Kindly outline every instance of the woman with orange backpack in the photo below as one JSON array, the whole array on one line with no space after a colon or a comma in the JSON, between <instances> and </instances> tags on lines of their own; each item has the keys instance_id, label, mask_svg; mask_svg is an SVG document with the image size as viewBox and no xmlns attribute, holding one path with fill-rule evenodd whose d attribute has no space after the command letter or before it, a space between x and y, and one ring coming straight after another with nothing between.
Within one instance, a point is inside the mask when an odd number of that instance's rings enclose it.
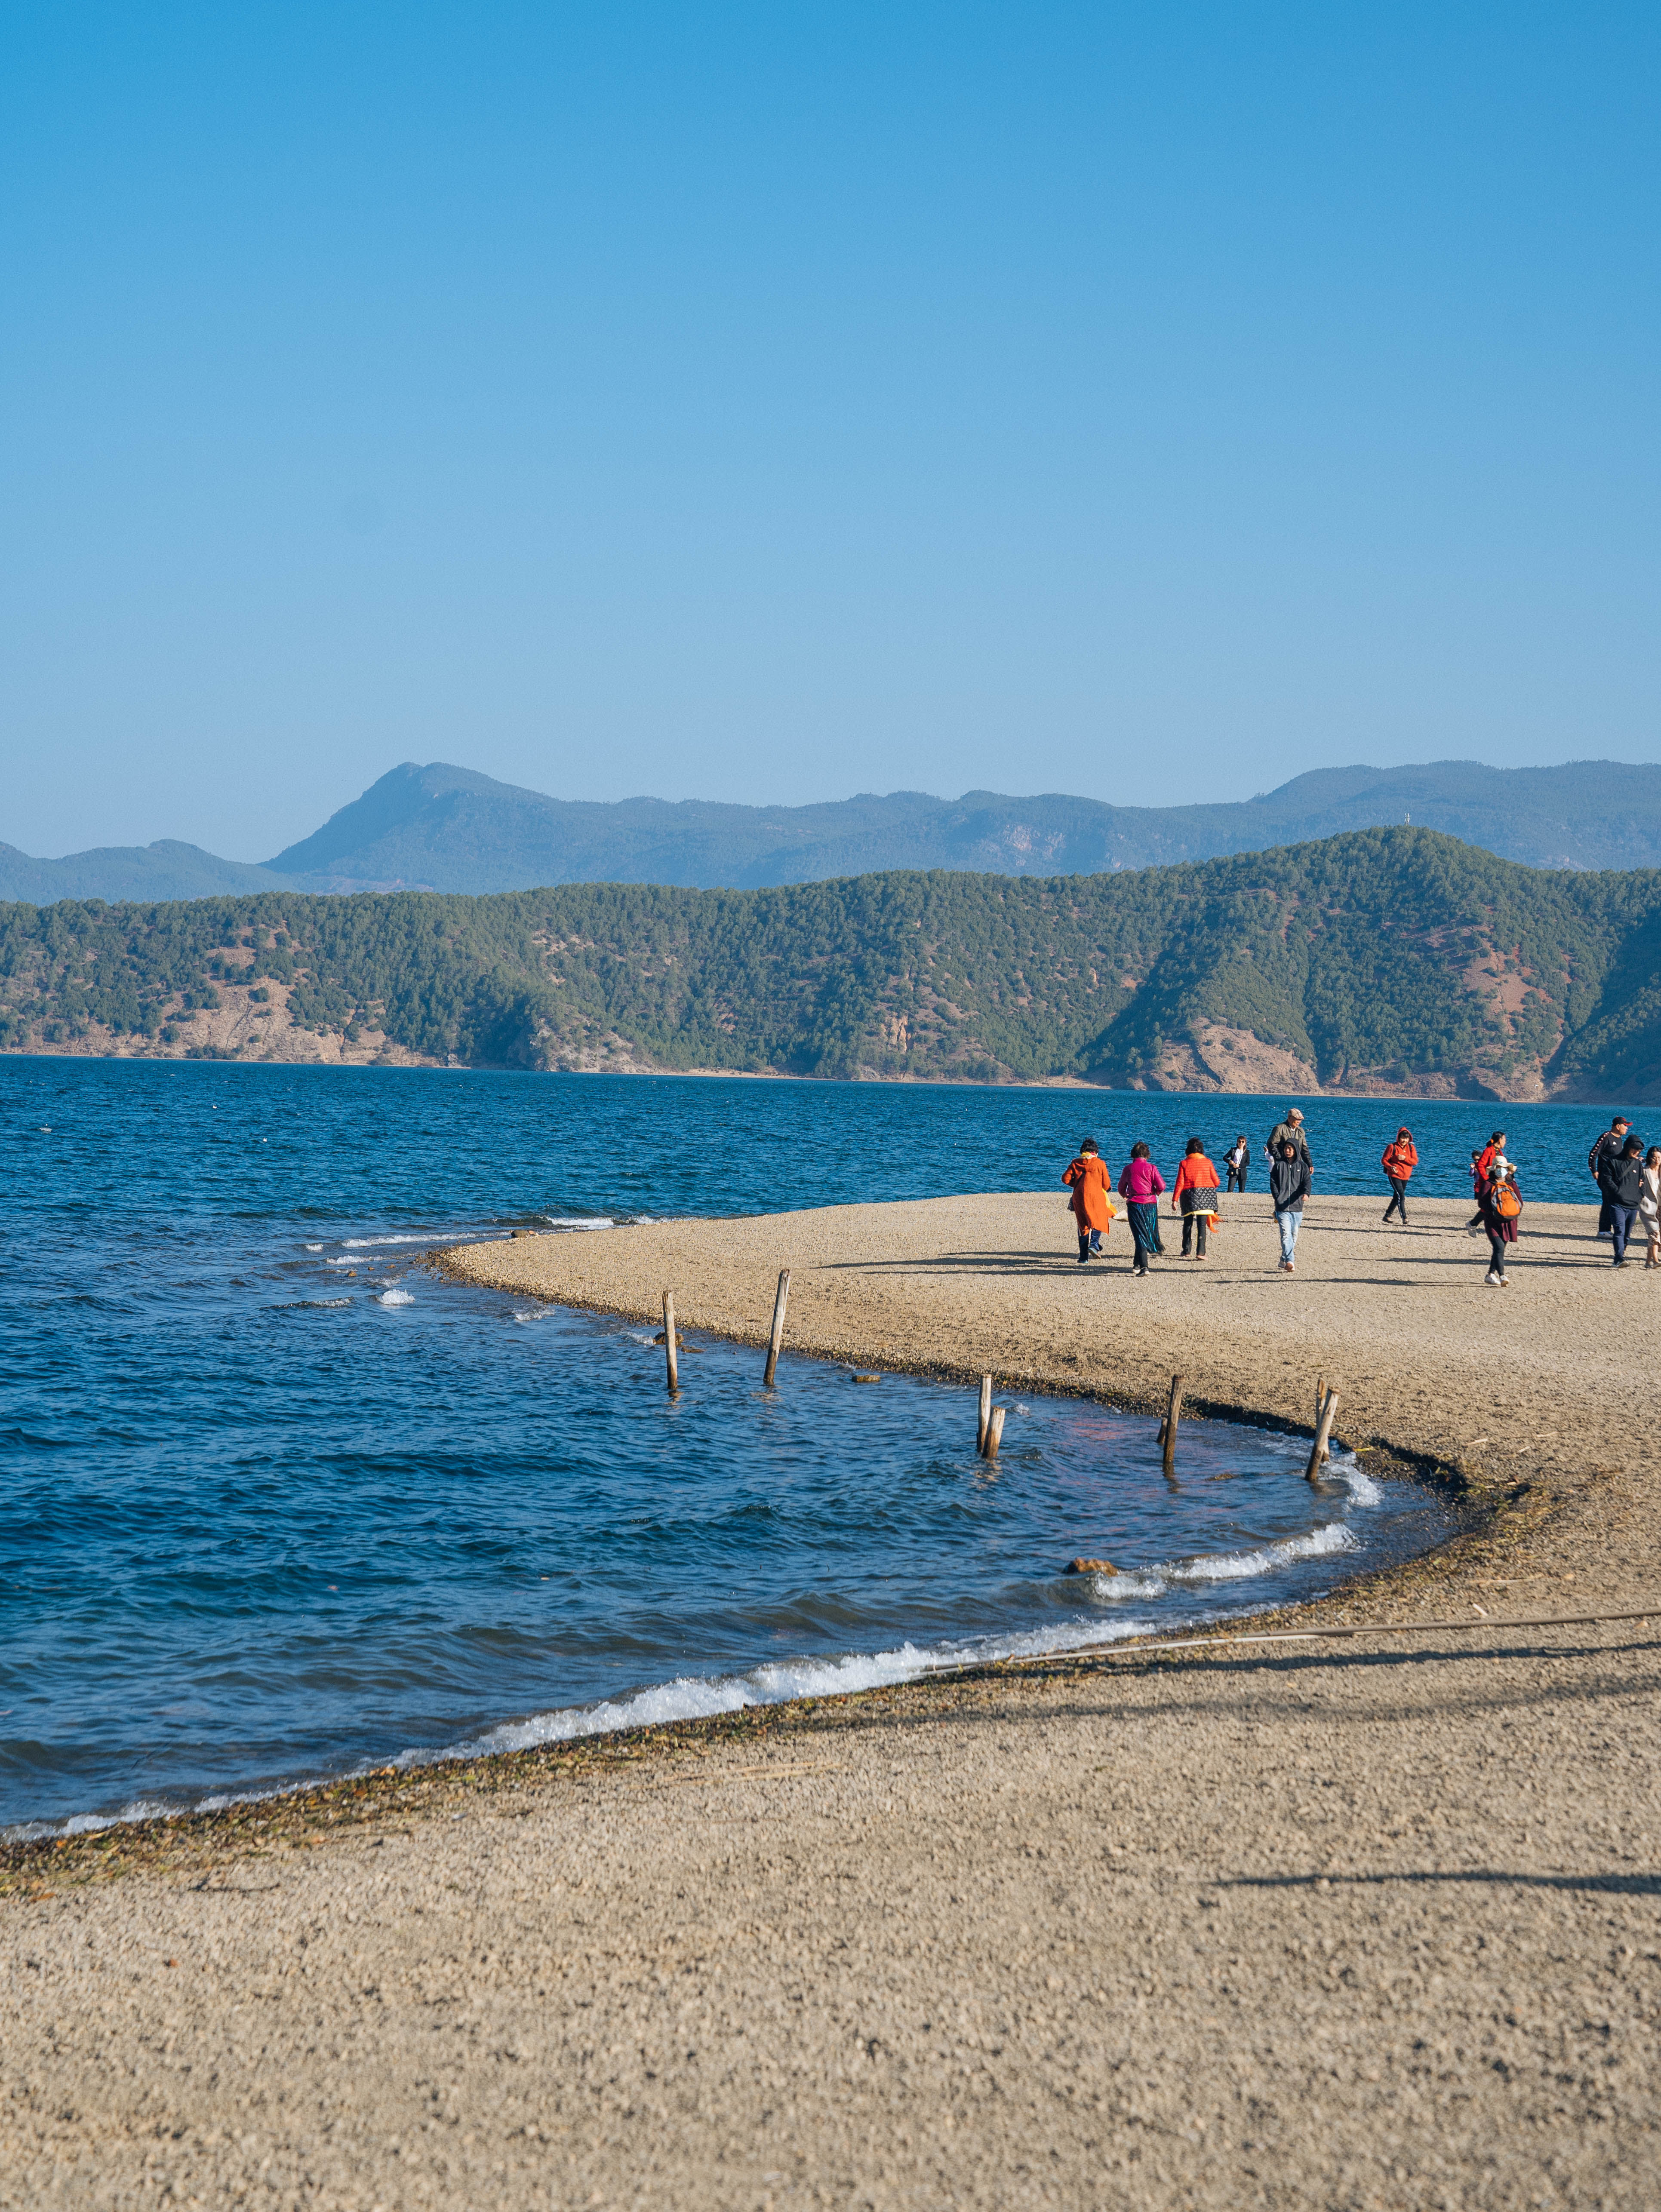
<instances>
[{"instance_id":1,"label":"woman with orange backpack","mask_svg":"<svg viewBox=\"0 0 1661 2212\"><path fill-rule=\"evenodd\" d=\"M1478 1203L1490 1248L1490 1266L1485 1279L1485 1286L1508 1287L1506 1268L1506 1247L1518 1241L1518 1219L1524 1206L1514 1169L1502 1155L1495 1155Z\"/></svg>"},{"instance_id":2,"label":"woman with orange backpack","mask_svg":"<svg viewBox=\"0 0 1661 2212\"><path fill-rule=\"evenodd\" d=\"M1384 1224L1388 1224L1393 1213L1399 1212L1402 1226L1407 1226L1405 1203L1408 1182L1418 1162L1419 1157L1409 1129L1404 1127L1398 1129L1396 1138L1383 1153L1381 1164L1392 1191L1392 1198L1383 1216Z\"/></svg>"}]
</instances>

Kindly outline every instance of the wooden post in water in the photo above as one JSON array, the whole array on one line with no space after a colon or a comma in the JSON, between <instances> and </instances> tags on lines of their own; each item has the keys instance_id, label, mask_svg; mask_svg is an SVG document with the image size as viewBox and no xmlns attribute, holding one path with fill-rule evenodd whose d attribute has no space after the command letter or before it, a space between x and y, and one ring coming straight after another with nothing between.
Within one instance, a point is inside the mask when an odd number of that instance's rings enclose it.
<instances>
[{"instance_id":1,"label":"wooden post in water","mask_svg":"<svg viewBox=\"0 0 1661 2212\"><path fill-rule=\"evenodd\" d=\"M988 1421L981 1455L989 1461L997 1459L1006 1415L1006 1408L1000 1407L991 1410Z\"/></svg>"},{"instance_id":2,"label":"wooden post in water","mask_svg":"<svg viewBox=\"0 0 1661 2212\"><path fill-rule=\"evenodd\" d=\"M984 1454L987 1434L991 1416L992 1376L988 1373L981 1377L979 1392L977 1446L977 1454Z\"/></svg>"},{"instance_id":3,"label":"wooden post in water","mask_svg":"<svg viewBox=\"0 0 1661 2212\"><path fill-rule=\"evenodd\" d=\"M777 1362L782 1339L790 1278L789 1271L786 1268L779 1275L764 1378L764 1388L774 1388Z\"/></svg>"},{"instance_id":4,"label":"wooden post in water","mask_svg":"<svg viewBox=\"0 0 1661 2212\"><path fill-rule=\"evenodd\" d=\"M1317 1420L1316 1425L1318 1431L1322 1411L1325 1401L1326 1389L1324 1374L1317 1376L1317 1382L1315 1407ZM1329 1459L1329 1449L1323 1443L1320 1455L1323 1464Z\"/></svg>"},{"instance_id":5,"label":"wooden post in water","mask_svg":"<svg viewBox=\"0 0 1661 2212\"><path fill-rule=\"evenodd\" d=\"M1182 1374L1174 1374L1171 1379L1167 1413L1159 1434L1163 1447L1163 1467L1167 1478L1174 1474L1176 1440L1186 1380Z\"/></svg>"},{"instance_id":6,"label":"wooden post in water","mask_svg":"<svg viewBox=\"0 0 1661 2212\"><path fill-rule=\"evenodd\" d=\"M1323 1405L1307 1468L1307 1478L1311 1483L1318 1480L1322 1464L1329 1457L1328 1444L1338 1403L1338 1393L1334 1388L1327 1393Z\"/></svg>"},{"instance_id":7,"label":"wooden post in water","mask_svg":"<svg viewBox=\"0 0 1661 2212\"><path fill-rule=\"evenodd\" d=\"M668 1393L672 1395L678 1393L677 1340L672 1293L666 1289L663 1294L663 1311Z\"/></svg>"}]
</instances>

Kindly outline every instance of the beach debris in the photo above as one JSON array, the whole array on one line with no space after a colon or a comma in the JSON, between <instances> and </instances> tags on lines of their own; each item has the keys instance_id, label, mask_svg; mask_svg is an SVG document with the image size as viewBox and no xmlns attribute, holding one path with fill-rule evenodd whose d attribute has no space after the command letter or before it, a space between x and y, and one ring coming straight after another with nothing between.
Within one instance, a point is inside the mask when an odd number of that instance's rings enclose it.
<instances>
[{"instance_id":1,"label":"beach debris","mask_svg":"<svg viewBox=\"0 0 1661 2212\"><path fill-rule=\"evenodd\" d=\"M764 1388L775 1388L776 1371L783 1334L790 1279L789 1269L781 1270L778 1279L764 1377Z\"/></svg>"},{"instance_id":2,"label":"beach debris","mask_svg":"<svg viewBox=\"0 0 1661 2212\"><path fill-rule=\"evenodd\" d=\"M879 1373L863 1373L856 1372L850 1375L850 1380L855 1383L878 1383L882 1378Z\"/></svg>"},{"instance_id":3,"label":"beach debris","mask_svg":"<svg viewBox=\"0 0 1661 2212\"><path fill-rule=\"evenodd\" d=\"M1163 1445L1163 1470L1167 1478L1174 1477L1176 1438L1185 1388L1185 1377L1178 1372L1171 1376L1166 1414L1159 1430L1158 1440Z\"/></svg>"},{"instance_id":4,"label":"beach debris","mask_svg":"<svg viewBox=\"0 0 1661 2212\"><path fill-rule=\"evenodd\" d=\"M1338 1390L1335 1388L1327 1392L1321 1411L1306 1471L1308 1480L1312 1483L1318 1480L1321 1468L1329 1456L1329 1441L1339 1401Z\"/></svg>"},{"instance_id":5,"label":"beach debris","mask_svg":"<svg viewBox=\"0 0 1661 2212\"><path fill-rule=\"evenodd\" d=\"M1119 1571L1111 1562L1100 1559L1080 1557L1069 1561L1065 1571L1069 1574L1097 1574L1115 1575Z\"/></svg>"}]
</instances>

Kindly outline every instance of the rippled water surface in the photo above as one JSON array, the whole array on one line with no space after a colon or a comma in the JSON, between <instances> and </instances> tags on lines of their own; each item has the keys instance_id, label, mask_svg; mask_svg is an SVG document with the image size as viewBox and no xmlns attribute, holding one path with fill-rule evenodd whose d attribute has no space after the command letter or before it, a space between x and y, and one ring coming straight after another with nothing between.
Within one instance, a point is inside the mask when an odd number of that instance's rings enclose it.
<instances>
[{"instance_id":1,"label":"rippled water surface","mask_svg":"<svg viewBox=\"0 0 1661 2212\"><path fill-rule=\"evenodd\" d=\"M506 1744L799 1692L897 1679L942 1657L1063 1645L1314 1593L1358 1565L1423 1547L1447 1531L1450 1510L1429 1494L1343 1469L1311 1492L1296 1443L1216 1423L1185 1424L1178 1484L1164 1482L1151 1421L1063 1400L1013 1400L996 1472L976 1460L970 1395L899 1377L857 1387L837 1368L787 1358L775 1394L761 1392L758 1355L711 1341L688 1353L672 1405L648 1333L441 1284L411 1262L429 1241L552 1220L583 1235L605 1221L984 1189L1050 1189L1086 1126L1114 1158L1146 1133L1169 1175L1190 1127L1220 1150L1239 1126L1262 1138L1280 1103L1029 1091L10 1059L0 1060L6 1148L4 1352L9 1389L0 1443L0 1821L32 1825L202 1800L460 1744ZM1324 1188L1374 1188L1378 1152L1402 1115L1390 1102L1316 1102L1309 1114ZM1578 1196L1596 1111L1510 1109L1509 1129L1536 1196ZM1413 1108L1428 1188L1454 1193L1489 1108ZM1060 1572L1075 1553L1115 1561L1112 1580Z\"/></svg>"}]
</instances>

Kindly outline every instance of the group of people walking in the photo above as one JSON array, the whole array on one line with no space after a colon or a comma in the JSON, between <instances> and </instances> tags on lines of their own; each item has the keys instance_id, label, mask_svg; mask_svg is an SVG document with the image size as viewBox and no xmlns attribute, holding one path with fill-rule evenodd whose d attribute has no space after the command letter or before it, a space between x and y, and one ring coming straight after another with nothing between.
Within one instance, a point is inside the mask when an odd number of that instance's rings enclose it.
<instances>
[{"instance_id":1,"label":"group of people walking","mask_svg":"<svg viewBox=\"0 0 1661 2212\"><path fill-rule=\"evenodd\" d=\"M1146 1278L1151 1260L1165 1252L1159 1230L1159 1201L1168 1188L1145 1140L1136 1142L1116 1183L1094 1139L1085 1139L1062 1178L1077 1227L1080 1265L1103 1256L1102 1241L1116 1217L1115 1194L1123 1200L1133 1246L1133 1275ZM1661 1146L1645 1147L1625 1116L1617 1115L1591 1150L1587 1164L1603 1199L1597 1233L1613 1239L1615 1267L1625 1266L1628 1245L1640 1226L1646 1243L1646 1267L1661 1267ZM1475 1211L1467 1227L1489 1242L1487 1287L1507 1287L1506 1255L1518 1239L1523 1199L1515 1166L1506 1155L1506 1132L1498 1129L1470 1158ZM1305 1203L1312 1192L1314 1170L1300 1109L1293 1107L1276 1123L1265 1145L1270 1198L1280 1239L1279 1271L1292 1275ZM1183 1224L1182 1258L1204 1261L1220 1221L1221 1179L1200 1137L1189 1138L1169 1197ZM1403 1125L1382 1154L1381 1165L1391 1194L1382 1221L1408 1226L1408 1187L1421 1159L1410 1130ZM1240 1133L1224 1155L1228 1193L1246 1192L1251 1157L1247 1138Z\"/></svg>"},{"instance_id":2,"label":"group of people walking","mask_svg":"<svg viewBox=\"0 0 1661 2212\"><path fill-rule=\"evenodd\" d=\"M1628 1247L1638 1226L1645 1231L1646 1268L1661 1266L1661 1146L1645 1147L1626 1116L1617 1115L1588 1154L1588 1167L1603 1198L1597 1234L1613 1239L1615 1267L1625 1266Z\"/></svg>"}]
</instances>

